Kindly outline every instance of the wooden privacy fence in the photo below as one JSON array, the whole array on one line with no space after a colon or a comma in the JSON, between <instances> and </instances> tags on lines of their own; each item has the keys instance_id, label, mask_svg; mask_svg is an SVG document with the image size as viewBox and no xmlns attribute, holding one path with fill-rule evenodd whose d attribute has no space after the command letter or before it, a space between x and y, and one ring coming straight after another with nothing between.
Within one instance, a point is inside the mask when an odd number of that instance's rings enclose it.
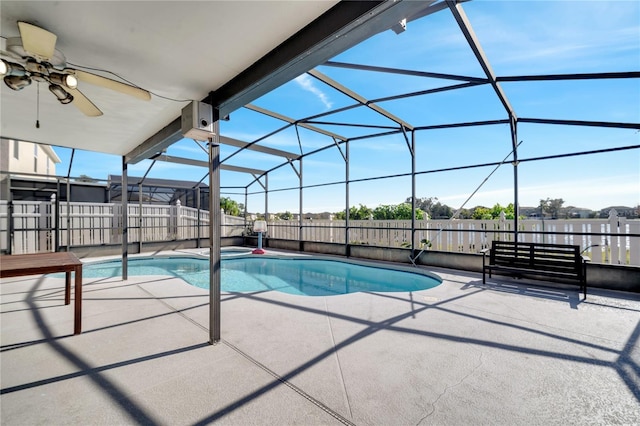
<instances>
[{"instance_id":1,"label":"wooden privacy fence","mask_svg":"<svg viewBox=\"0 0 640 426\"><path fill-rule=\"evenodd\" d=\"M13 254L44 252L55 250L57 228L58 246L91 246L122 243L122 204L59 202L59 216L56 222L55 202L14 201L11 206L13 213L10 221L8 201L0 200L0 249L6 253L10 247ZM530 242L580 245L595 263L640 265L640 220L619 217L613 209L608 219L586 219L552 220L529 219L519 221L519 241ZM503 218L499 220L416 220L414 240L415 248L452 252L475 253L490 246L493 240L509 241L513 239L513 221ZM128 204L129 242L151 242L208 238L209 212L178 205ZM365 220L349 222L349 243L386 247L411 247L411 220ZM345 220L304 220L301 227L299 221L270 221L267 237L281 239L338 243L345 244ZM242 236L246 229L244 218L222 214L221 236Z\"/></svg>"}]
</instances>

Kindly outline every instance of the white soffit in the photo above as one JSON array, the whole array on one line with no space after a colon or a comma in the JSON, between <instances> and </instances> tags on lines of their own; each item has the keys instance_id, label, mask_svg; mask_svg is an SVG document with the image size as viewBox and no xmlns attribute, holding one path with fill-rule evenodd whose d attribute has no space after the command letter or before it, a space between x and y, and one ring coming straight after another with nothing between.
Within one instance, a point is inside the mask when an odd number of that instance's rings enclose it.
<instances>
[{"instance_id":1,"label":"white soffit","mask_svg":"<svg viewBox=\"0 0 640 426\"><path fill-rule=\"evenodd\" d=\"M56 48L65 54L68 63L111 71L154 94L175 99L200 100L230 80L337 3L333 1L178 1L161 2L141 1L63 1L59 2L1 1L0 6L1 25L0 30L3 39L19 36L17 21L27 21L58 35ZM0 83L0 136L8 138L121 155L126 154L177 117L186 102L174 102L154 95L149 103L103 88L80 82L79 88L105 115L95 118L86 117L72 105L61 105L45 84L34 83L20 91L14 91ZM115 78L107 73L95 72L106 77ZM40 129L35 125L39 113Z\"/></svg>"}]
</instances>

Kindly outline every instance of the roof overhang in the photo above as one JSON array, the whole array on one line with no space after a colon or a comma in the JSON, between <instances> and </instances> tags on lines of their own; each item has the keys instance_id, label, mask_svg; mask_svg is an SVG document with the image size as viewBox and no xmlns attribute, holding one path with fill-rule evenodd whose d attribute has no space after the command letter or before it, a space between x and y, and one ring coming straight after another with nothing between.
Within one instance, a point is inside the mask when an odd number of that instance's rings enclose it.
<instances>
[{"instance_id":1,"label":"roof overhang","mask_svg":"<svg viewBox=\"0 0 640 426\"><path fill-rule=\"evenodd\" d=\"M17 92L1 84L0 137L125 156L127 162L135 163L152 156L182 138L179 120L182 108L191 100L202 100L212 104L224 116L373 35L397 25L402 19L423 13L434 1L395 1L331 1L191 2L171 1L151 4L147 2L5 1L0 3L3 51L8 38L19 36L17 21L27 21L54 33L58 36L56 48L63 52L69 65L91 67L96 74L115 79L123 78L154 93L151 100L147 102L99 87L86 84L78 88L105 113L100 117L86 117L72 105L61 105L44 84L33 84ZM71 15L82 19L70 20Z\"/></svg>"},{"instance_id":2,"label":"roof overhang","mask_svg":"<svg viewBox=\"0 0 640 426\"><path fill-rule=\"evenodd\" d=\"M423 1L400 0L395 2L377 1L342 1L333 7L237 76L201 100L212 105L218 110L218 116L223 117L285 83L377 33L390 29L406 18L423 14L435 0ZM130 163L136 163L164 149L182 138L180 117L178 117L127 155L125 160Z\"/></svg>"}]
</instances>

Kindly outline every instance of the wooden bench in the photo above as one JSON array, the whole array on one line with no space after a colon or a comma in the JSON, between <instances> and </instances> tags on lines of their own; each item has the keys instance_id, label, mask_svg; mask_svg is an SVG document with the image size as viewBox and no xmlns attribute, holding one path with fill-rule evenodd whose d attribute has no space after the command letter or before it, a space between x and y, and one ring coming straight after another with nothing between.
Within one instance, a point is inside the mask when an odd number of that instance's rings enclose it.
<instances>
[{"instance_id":1,"label":"wooden bench","mask_svg":"<svg viewBox=\"0 0 640 426\"><path fill-rule=\"evenodd\" d=\"M544 244L519 242L493 241L491 248L482 250L483 256L483 284L486 284L486 271L490 278L492 271L519 276L528 275L550 277L578 282L585 298L587 294L586 271L586 263L589 259L580 255L580 246L570 245ZM486 262L488 251L490 261Z\"/></svg>"}]
</instances>

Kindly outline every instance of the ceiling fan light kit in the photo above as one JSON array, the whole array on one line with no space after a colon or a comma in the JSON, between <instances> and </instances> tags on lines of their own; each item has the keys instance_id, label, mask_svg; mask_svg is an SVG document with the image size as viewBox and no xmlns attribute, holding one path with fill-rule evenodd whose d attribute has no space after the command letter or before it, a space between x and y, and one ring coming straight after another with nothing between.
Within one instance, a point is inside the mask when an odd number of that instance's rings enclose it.
<instances>
[{"instance_id":1,"label":"ceiling fan light kit","mask_svg":"<svg viewBox=\"0 0 640 426\"><path fill-rule=\"evenodd\" d=\"M64 86L70 89L76 89L78 85L78 81L76 77L70 74L54 73L50 73L49 78L52 83L60 86Z\"/></svg>"},{"instance_id":2,"label":"ceiling fan light kit","mask_svg":"<svg viewBox=\"0 0 640 426\"><path fill-rule=\"evenodd\" d=\"M20 90L31 84L31 80L27 74L27 70L22 65L9 62L3 59L0 63L0 76L2 76L6 85L13 90Z\"/></svg>"},{"instance_id":3,"label":"ceiling fan light kit","mask_svg":"<svg viewBox=\"0 0 640 426\"><path fill-rule=\"evenodd\" d=\"M57 97L60 102L60 103L65 104L71 103L74 99L72 95L66 91L60 86L56 84L52 84L50 85L49 86L49 90Z\"/></svg>"},{"instance_id":4,"label":"ceiling fan light kit","mask_svg":"<svg viewBox=\"0 0 640 426\"><path fill-rule=\"evenodd\" d=\"M7 86L13 90L18 91L30 85L32 81L47 83L50 90L63 105L71 103L86 116L95 117L102 115L100 109L87 98L78 88L79 81L113 90L144 100L151 100L151 93L138 87L88 72L66 67L66 57L56 49L57 36L47 30L19 20L18 25L20 37L7 39L7 52L2 52L3 56L10 57L12 61L1 59L0 65L0 75Z\"/></svg>"},{"instance_id":5,"label":"ceiling fan light kit","mask_svg":"<svg viewBox=\"0 0 640 426\"><path fill-rule=\"evenodd\" d=\"M8 62L3 59L0 65L0 75L4 77L4 76L11 75L18 76L22 76L26 75L26 69L21 65Z\"/></svg>"},{"instance_id":6,"label":"ceiling fan light kit","mask_svg":"<svg viewBox=\"0 0 640 426\"><path fill-rule=\"evenodd\" d=\"M16 91L21 90L25 87L29 86L31 84L31 80L29 77L25 76L12 75L8 75L4 77L5 84L11 89Z\"/></svg>"}]
</instances>

